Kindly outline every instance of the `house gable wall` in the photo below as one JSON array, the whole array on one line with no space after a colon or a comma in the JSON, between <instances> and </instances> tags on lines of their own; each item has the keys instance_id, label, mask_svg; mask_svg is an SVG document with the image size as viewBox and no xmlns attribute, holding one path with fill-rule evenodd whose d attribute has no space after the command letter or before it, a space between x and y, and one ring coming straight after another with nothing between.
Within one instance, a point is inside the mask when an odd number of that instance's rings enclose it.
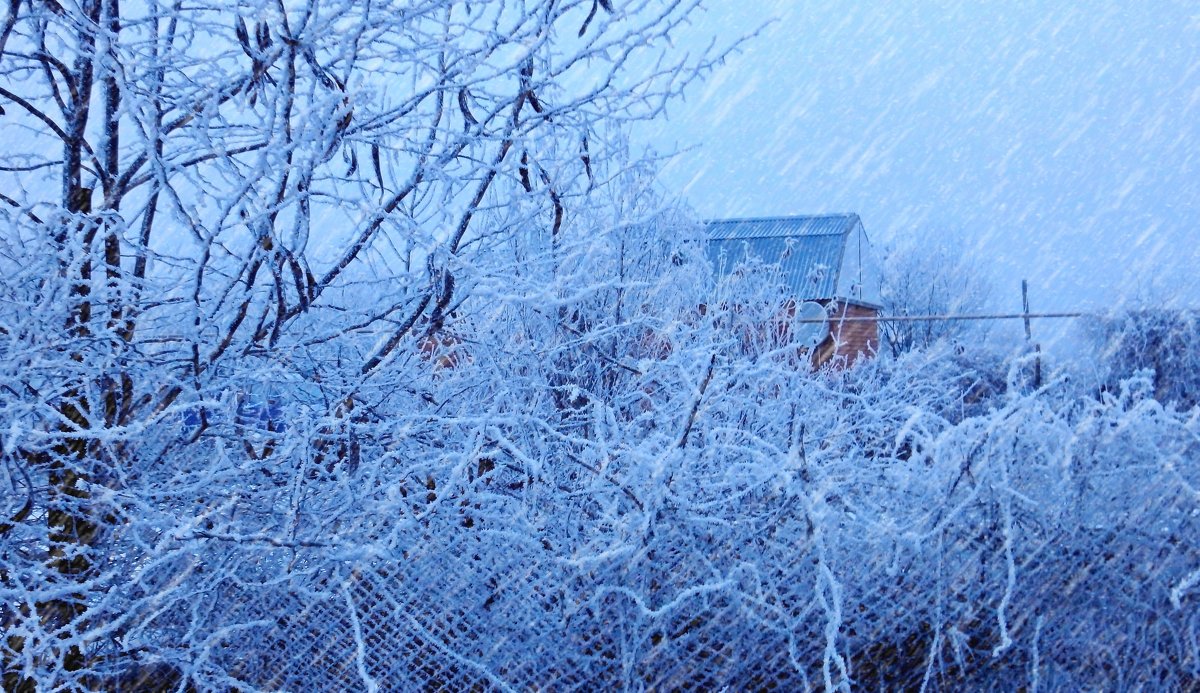
<instances>
[{"instance_id":1,"label":"house gable wall","mask_svg":"<svg viewBox=\"0 0 1200 693\"><path fill-rule=\"evenodd\" d=\"M853 228L848 231L844 241L836 291L834 298L845 299L872 306L881 306L880 292L881 275L872 250L861 221L856 218Z\"/></svg>"},{"instance_id":2,"label":"house gable wall","mask_svg":"<svg viewBox=\"0 0 1200 693\"><path fill-rule=\"evenodd\" d=\"M839 321L839 318L878 318L877 309L837 300L821 302L826 306L829 316L830 335L815 349L814 365L819 367L833 360L850 366L861 356L870 357L876 354L879 346L878 323L874 320Z\"/></svg>"}]
</instances>

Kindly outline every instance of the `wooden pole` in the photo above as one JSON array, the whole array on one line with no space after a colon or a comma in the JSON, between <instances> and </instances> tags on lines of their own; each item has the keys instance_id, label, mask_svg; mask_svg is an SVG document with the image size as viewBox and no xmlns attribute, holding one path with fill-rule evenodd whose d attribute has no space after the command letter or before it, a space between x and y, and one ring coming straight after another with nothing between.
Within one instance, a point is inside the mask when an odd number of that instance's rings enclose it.
<instances>
[{"instance_id":1,"label":"wooden pole","mask_svg":"<svg viewBox=\"0 0 1200 693\"><path fill-rule=\"evenodd\" d=\"M1022 289L1022 300L1024 320L1024 324L1027 342L1032 342L1029 302L1028 295L1028 283L1026 279L1022 279L1021 287ZM1040 344L1034 344L1035 357L1034 380L1034 388L1040 388L1042 383L1042 372L1040 351Z\"/></svg>"},{"instance_id":2,"label":"wooden pole","mask_svg":"<svg viewBox=\"0 0 1200 693\"><path fill-rule=\"evenodd\" d=\"M1021 284L1025 334L1027 341L1032 341L1031 336L1030 314L1028 296L1028 285L1027 280L1023 279Z\"/></svg>"}]
</instances>

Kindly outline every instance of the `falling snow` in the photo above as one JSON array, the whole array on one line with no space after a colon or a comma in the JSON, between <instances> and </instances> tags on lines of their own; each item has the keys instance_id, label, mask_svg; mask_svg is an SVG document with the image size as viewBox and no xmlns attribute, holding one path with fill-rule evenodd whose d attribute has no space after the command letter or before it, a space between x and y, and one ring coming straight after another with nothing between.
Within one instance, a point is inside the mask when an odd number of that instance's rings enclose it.
<instances>
[{"instance_id":1,"label":"falling snow","mask_svg":"<svg viewBox=\"0 0 1200 693\"><path fill-rule=\"evenodd\" d=\"M1200 677L1200 299L1193 275L1200 262L1200 21L1190 3L927 2L623 0L250 1L11 2L0 16L0 645L3 690L1197 690ZM781 227L838 218L854 237L814 249L785 234L762 241L761 218Z\"/></svg>"}]
</instances>

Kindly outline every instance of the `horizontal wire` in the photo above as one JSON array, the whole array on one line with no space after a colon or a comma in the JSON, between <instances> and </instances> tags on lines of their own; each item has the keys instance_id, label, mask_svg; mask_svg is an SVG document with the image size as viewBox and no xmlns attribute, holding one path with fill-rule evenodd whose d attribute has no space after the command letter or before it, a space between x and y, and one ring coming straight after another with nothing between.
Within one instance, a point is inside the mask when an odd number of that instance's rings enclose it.
<instances>
[{"instance_id":1,"label":"horizontal wire","mask_svg":"<svg viewBox=\"0 0 1200 693\"><path fill-rule=\"evenodd\" d=\"M1051 313L1014 313L992 314L939 315L919 316L860 316L850 317L832 316L827 318L813 319L798 319L791 322L806 324L819 324L827 322L900 322L965 320L986 320L1040 318L1070 318L1090 316L1094 314L1078 312L1053 312Z\"/></svg>"}]
</instances>

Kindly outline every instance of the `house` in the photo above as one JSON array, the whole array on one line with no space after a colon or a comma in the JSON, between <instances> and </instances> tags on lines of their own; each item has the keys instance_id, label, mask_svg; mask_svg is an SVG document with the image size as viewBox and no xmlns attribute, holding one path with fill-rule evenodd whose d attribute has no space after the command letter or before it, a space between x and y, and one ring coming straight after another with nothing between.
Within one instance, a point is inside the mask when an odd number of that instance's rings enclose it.
<instances>
[{"instance_id":1,"label":"house","mask_svg":"<svg viewBox=\"0 0 1200 693\"><path fill-rule=\"evenodd\" d=\"M730 274L749 261L756 260L779 268L780 276L789 297L789 317L795 317L798 310L806 320L815 307L803 305L807 302L819 303L828 319L828 332L811 351L815 367L839 358L849 364L861 354L870 355L877 351L879 340L877 318L881 309L879 268L858 214L835 214L831 215L714 220L705 223L708 239L707 252L718 277ZM812 323L795 323L797 329L811 332L816 328L798 327Z\"/></svg>"}]
</instances>

